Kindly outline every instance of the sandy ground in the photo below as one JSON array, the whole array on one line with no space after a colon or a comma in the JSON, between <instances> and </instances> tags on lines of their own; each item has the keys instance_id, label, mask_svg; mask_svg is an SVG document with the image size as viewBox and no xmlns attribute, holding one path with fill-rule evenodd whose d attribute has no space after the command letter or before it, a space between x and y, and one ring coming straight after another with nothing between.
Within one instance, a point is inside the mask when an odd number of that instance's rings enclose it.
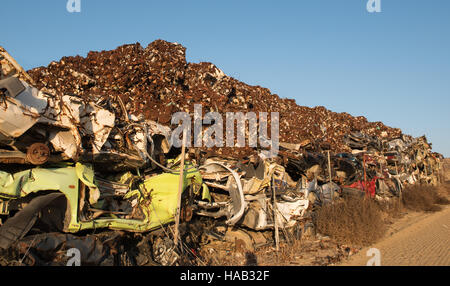
<instances>
[{"instance_id":1,"label":"sandy ground","mask_svg":"<svg viewBox=\"0 0 450 286\"><path fill-rule=\"evenodd\" d=\"M442 210L434 213L411 213L396 222L391 226L387 235L383 240L369 247L365 248L339 265L344 266L364 266L373 256L367 256L367 251L371 248L377 248L380 252L380 262L382 266L450 266L450 206L444 206Z\"/></svg>"}]
</instances>

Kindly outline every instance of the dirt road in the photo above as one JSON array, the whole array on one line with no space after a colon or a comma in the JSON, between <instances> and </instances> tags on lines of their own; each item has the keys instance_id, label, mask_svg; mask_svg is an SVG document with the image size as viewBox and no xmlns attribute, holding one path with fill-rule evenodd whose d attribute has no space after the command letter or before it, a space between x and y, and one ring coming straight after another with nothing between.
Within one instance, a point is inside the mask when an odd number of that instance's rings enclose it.
<instances>
[{"instance_id":1,"label":"dirt road","mask_svg":"<svg viewBox=\"0 0 450 286\"><path fill-rule=\"evenodd\" d=\"M376 248L380 250L380 261L382 266L426 266L439 265L450 266L450 206L445 206L441 211L434 213L414 213L408 215L392 225L387 236L381 241L370 247L363 249L357 254L340 264L343 266L364 266L373 256L367 257L367 251L371 248Z\"/></svg>"}]
</instances>

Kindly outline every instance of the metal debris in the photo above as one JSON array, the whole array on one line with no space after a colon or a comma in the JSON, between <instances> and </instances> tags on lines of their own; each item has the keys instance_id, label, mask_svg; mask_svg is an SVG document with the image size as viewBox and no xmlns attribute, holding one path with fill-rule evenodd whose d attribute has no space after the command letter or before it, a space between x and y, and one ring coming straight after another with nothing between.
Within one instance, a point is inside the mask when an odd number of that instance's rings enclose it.
<instances>
[{"instance_id":1,"label":"metal debris","mask_svg":"<svg viewBox=\"0 0 450 286\"><path fill-rule=\"evenodd\" d=\"M60 252L71 245L87 250L90 256L83 256L82 263L89 265L177 265L196 262L205 265L199 254L201 246L215 241L233 243L236 249L253 250L262 245L273 243L272 230L281 230L277 237L289 241L294 237L314 235L312 217L315 210L344 196L365 196L385 200L400 196L405 185L421 183L437 185L442 179L440 171L444 156L433 152L427 137L414 138L379 122L371 123L363 117L353 117L346 113L334 113L322 107L309 108L296 105L294 100L282 99L265 88L248 85L226 75L211 63L188 63L182 45L157 40L144 49L138 44L122 46L112 51L91 52L85 57L66 57L45 67L33 69L27 74L4 49L0 48L0 233L0 245L12 260L29 265L65 264ZM258 156L260 148L191 148L187 153L181 208L180 243L177 247L173 242L173 223L176 210L180 163L179 149L172 147L170 140L173 128L169 123L173 113L179 111L193 112L194 104L202 103L204 110L224 113L228 111L280 112L280 151L278 157L269 159ZM84 230L99 231L99 236L72 236ZM109 240L104 238L105 229L112 229L114 234Z\"/></svg>"}]
</instances>

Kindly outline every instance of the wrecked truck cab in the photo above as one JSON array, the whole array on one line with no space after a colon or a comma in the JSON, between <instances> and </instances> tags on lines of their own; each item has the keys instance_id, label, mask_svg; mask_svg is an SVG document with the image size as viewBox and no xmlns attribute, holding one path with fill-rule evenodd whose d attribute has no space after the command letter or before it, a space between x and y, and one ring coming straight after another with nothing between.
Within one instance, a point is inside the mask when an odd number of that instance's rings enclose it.
<instances>
[{"instance_id":1,"label":"wrecked truck cab","mask_svg":"<svg viewBox=\"0 0 450 286\"><path fill-rule=\"evenodd\" d=\"M38 220L41 225L64 232L74 233L91 229L109 229L136 232L146 232L158 229L164 225L173 222L177 207L179 175L174 168L174 173L163 173L144 179L125 173L118 182L114 182L96 178L93 169L88 165L78 163L74 166L69 166L58 168L36 168L13 174L0 171L0 208L2 217L7 218L0 228L0 248L8 248L12 243L26 235ZM209 199L208 188L203 184L201 176L194 167L186 172L183 184L184 205L182 204L182 218L189 220L192 216L192 206L188 195L199 196L203 199Z\"/></svg>"}]
</instances>

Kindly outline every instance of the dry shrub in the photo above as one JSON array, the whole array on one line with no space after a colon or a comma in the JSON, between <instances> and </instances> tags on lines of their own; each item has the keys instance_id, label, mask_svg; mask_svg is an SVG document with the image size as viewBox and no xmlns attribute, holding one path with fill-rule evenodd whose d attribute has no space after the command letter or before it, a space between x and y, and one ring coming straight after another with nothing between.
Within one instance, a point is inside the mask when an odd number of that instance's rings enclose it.
<instances>
[{"instance_id":1,"label":"dry shrub","mask_svg":"<svg viewBox=\"0 0 450 286\"><path fill-rule=\"evenodd\" d=\"M426 185L412 185L404 189L402 193L402 202L405 208L415 211L438 211L442 208L436 204L442 205L449 204L449 200L440 194L438 188L432 186Z\"/></svg>"},{"instance_id":2,"label":"dry shrub","mask_svg":"<svg viewBox=\"0 0 450 286\"><path fill-rule=\"evenodd\" d=\"M382 237L386 231L386 227L383 220L383 213L381 207L373 200L366 198L348 198L322 207L317 213L316 220L317 231L321 233L332 237L341 243L365 246L373 243Z\"/></svg>"},{"instance_id":3,"label":"dry shrub","mask_svg":"<svg viewBox=\"0 0 450 286\"><path fill-rule=\"evenodd\" d=\"M393 198L388 201L382 201L378 202L379 205L382 211L386 214L387 218L396 219L401 218L403 215L403 207L401 201L397 198Z\"/></svg>"},{"instance_id":4,"label":"dry shrub","mask_svg":"<svg viewBox=\"0 0 450 286\"><path fill-rule=\"evenodd\" d=\"M438 189L439 193L443 195L442 196L446 197L450 197L450 183L446 183L448 182L441 184Z\"/></svg>"},{"instance_id":5,"label":"dry shrub","mask_svg":"<svg viewBox=\"0 0 450 286\"><path fill-rule=\"evenodd\" d=\"M302 250L303 246L301 241L299 240L294 240L293 242L289 243L280 243L280 247L279 251L276 255L276 260L278 264L285 265L289 264L292 261L296 260L295 256L302 252Z\"/></svg>"}]
</instances>

